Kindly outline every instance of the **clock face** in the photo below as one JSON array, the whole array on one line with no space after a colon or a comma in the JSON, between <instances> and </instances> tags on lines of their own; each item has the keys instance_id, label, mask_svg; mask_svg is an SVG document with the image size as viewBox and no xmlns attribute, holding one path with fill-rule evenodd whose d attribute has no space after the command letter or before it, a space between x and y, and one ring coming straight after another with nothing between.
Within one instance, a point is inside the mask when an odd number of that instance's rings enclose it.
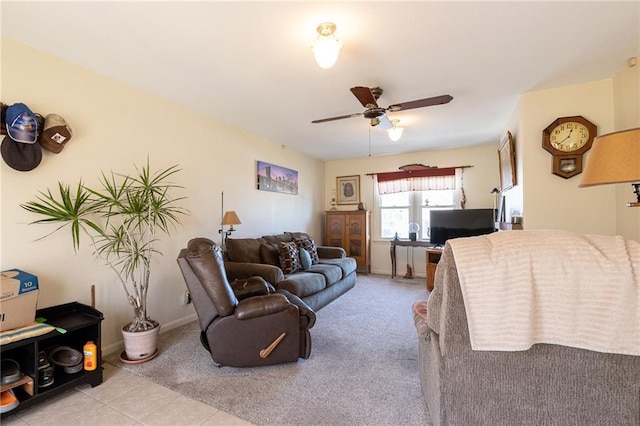
<instances>
[{"instance_id":1,"label":"clock face","mask_svg":"<svg viewBox=\"0 0 640 426\"><path fill-rule=\"evenodd\" d=\"M565 152L573 152L583 147L589 139L589 131L587 127L581 123L570 121L559 124L551 130L549 142L557 150Z\"/></svg>"}]
</instances>

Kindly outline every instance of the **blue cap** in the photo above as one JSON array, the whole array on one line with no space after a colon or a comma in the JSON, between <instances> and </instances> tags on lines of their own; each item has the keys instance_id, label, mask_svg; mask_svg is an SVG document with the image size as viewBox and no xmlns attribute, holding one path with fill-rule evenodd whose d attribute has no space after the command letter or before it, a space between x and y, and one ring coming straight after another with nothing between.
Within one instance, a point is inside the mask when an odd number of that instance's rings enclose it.
<instances>
[{"instance_id":1,"label":"blue cap","mask_svg":"<svg viewBox=\"0 0 640 426\"><path fill-rule=\"evenodd\" d=\"M7 108L5 121L8 135L15 141L23 143L32 144L37 141L37 133L38 123L36 115L23 103L15 103Z\"/></svg>"}]
</instances>

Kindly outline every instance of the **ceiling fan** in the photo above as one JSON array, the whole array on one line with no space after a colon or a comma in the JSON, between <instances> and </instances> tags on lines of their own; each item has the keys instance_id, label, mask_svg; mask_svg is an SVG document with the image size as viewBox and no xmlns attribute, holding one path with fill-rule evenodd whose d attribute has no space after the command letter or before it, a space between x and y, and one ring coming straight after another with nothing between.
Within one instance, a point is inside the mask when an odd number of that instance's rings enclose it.
<instances>
[{"instance_id":1,"label":"ceiling fan","mask_svg":"<svg viewBox=\"0 0 640 426\"><path fill-rule=\"evenodd\" d=\"M377 104L377 100L382 94L384 90L379 87L368 88L368 87L357 86L349 89L366 109L364 112L351 114L316 120L311 123L320 123L354 117L361 116L371 120L371 126L379 126L385 130L391 128L393 125L386 115L386 112L397 112L405 110L419 108L436 105L445 104L451 101L453 97L449 95L444 95L390 105L386 108L381 107Z\"/></svg>"}]
</instances>

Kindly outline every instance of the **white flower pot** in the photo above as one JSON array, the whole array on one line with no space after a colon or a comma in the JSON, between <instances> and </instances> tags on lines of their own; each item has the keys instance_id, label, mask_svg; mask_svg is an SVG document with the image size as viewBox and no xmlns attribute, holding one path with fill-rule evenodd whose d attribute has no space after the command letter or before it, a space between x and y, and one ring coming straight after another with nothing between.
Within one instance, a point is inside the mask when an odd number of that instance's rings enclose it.
<instances>
[{"instance_id":1,"label":"white flower pot","mask_svg":"<svg viewBox=\"0 0 640 426\"><path fill-rule=\"evenodd\" d=\"M122 329L122 333L125 347L126 360L134 362L137 361L141 361L153 358L157 353L157 342L160 329L160 325L158 322L156 327L150 330L139 332L129 332L125 330L129 325L125 325Z\"/></svg>"}]
</instances>

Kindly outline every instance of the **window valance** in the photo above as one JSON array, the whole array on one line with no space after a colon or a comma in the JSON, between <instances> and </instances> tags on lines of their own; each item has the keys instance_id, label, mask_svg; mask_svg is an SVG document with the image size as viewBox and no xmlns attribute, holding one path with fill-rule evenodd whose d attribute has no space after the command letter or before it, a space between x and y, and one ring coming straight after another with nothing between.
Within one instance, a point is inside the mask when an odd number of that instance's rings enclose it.
<instances>
[{"instance_id":1,"label":"window valance","mask_svg":"<svg viewBox=\"0 0 640 426\"><path fill-rule=\"evenodd\" d=\"M378 194L388 194L409 191L420 191L433 190L456 189L456 169L470 166L463 166L458 167L436 168L436 167L417 170L412 170L392 172L378 173L371 174L377 177Z\"/></svg>"},{"instance_id":2,"label":"window valance","mask_svg":"<svg viewBox=\"0 0 640 426\"><path fill-rule=\"evenodd\" d=\"M378 182L385 182L393 180L397 180L417 178L451 176L455 176L456 167L439 168L431 168L420 170L415 170L391 172L379 173L375 173Z\"/></svg>"}]
</instances>

